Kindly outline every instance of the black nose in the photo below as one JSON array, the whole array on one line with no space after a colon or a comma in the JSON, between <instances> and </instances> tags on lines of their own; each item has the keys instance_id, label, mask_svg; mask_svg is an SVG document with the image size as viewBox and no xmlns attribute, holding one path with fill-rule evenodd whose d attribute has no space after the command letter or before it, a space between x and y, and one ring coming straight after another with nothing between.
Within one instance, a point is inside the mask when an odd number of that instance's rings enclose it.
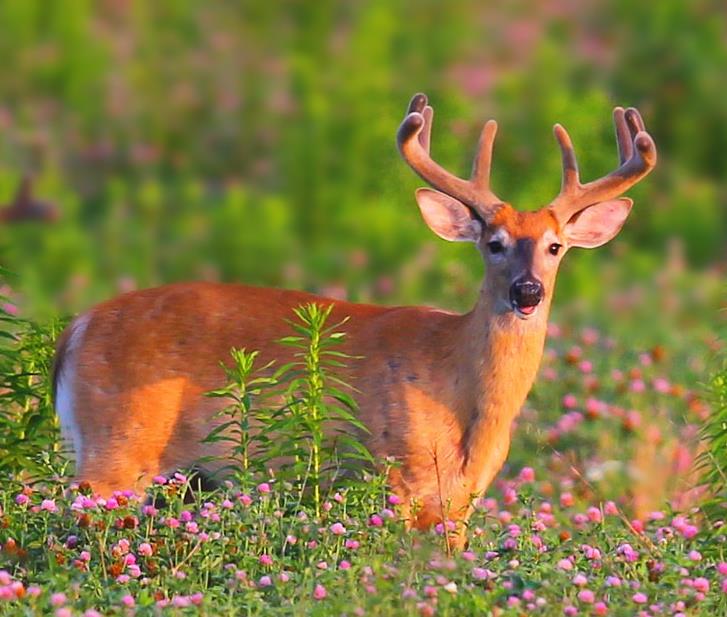
<instances>
[{"instance_id":1,"label":"black nose","mask_svg":"<svg viewBox=\"0 0 727 617\"><path fill-rule=\"evenodd\" d=\"M533 307L539 304L543 298L543 286L538 280L532 279L522 279L513 283L510 289L510 300L518 307Z\"/></svg>"}]
</instances>

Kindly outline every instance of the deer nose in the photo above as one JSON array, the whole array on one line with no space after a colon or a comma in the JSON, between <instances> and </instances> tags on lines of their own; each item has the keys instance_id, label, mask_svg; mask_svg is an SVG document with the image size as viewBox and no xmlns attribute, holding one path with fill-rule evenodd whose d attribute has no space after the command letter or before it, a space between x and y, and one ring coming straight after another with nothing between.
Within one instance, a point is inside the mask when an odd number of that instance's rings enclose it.
<instances>
[{"instance_id":1,"label":"deer nose","mask_svg":"<svg viewBox=\"0 0 727 617\"><path fill-rule=\"evenodd\" d=\"M544 295L542 283L536 279L527 278L518 280L513 283L510 289L510 301L518 308L529 308L537 306L542 300Z\"/></svg>"}]
</instances>

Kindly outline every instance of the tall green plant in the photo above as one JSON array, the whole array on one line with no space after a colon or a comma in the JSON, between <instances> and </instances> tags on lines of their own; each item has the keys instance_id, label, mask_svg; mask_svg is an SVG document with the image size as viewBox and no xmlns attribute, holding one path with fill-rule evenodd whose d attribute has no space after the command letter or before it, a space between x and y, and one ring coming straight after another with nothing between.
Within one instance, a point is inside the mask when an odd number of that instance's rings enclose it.
<instances>
[{"instance_id":1,"label":"tall green plant","mask_svg":"<svg viewBox=\"0 0 727 617\"><path fill-rule=\"evenodd\" d=\"M351 388L341 376L345 362L352 357L335 348L346 336L340 329L348 319L332 325L327 324L332 308L310 303L293 309L298 320L290 322L297 335L285 337L279 342L295 349L294 360L289 366L287 372L289 376L287 412L277 427L291 442L296 444L294 468L301 493L311 486L316 515L320 515L322 499L321 487L333 487L341 473L354 467L360 468L362 462L371 464L374 460L359 438L367 430L356 416L356 402L347 391Z\"/></svg>"},{"instance_id":2,"label":"tall green plant","mask_svg":"<svg viewBox=\"0 0 727 617\"><path fill-rule=\"evenodd\" d=\"M701 436L705 445L705 449L698 458L698 465L702 472L702 479L710 488L710 496L702 505L703 509L707 515L715 520L724 520L727 516L727 364L712 379L711 388L713 395L713 410L709 418L701 428Z\"/></svg>"},{"instance_id":3,"label":"tall green plant","mask_svg":"<svg viewBox=\"0 0 727 617\"><path fill-rule=\"evenodd\" d=\"M274 467L277 478L292 484L301 503L311 497L316 515L320 515L325 490L334 490L343 476L349 489L356 484L359 471L374 459L359 439L367 430L356 416L356 404L342 375L350 356L336 348L344 339L345 333L339 330L346 320L328 326L332 307L308 304L293 310L297 319L289 322L296 334L282 338L278 342L293 349L292 361L277 368L273 362L257 367L258 352L232 349L233 366L225 369L228 382L223 388L209 392L208 396L224 399L229 404L218 413L219 423L204 440L209 443L224 443L229 449L227 455L206 457L200 463L220 462L219 472L230 472L245 486L263 477L268 466Z\"/></svg>"},{"instance_id":4,"label":"tall green plant","mask_svg":"<svg viewBox=\"0 0 727 617\"><path fill-rule=\"evenodd\" d=\"M21 476L26 480L57 474L64 467L64 460L59 456L61 448L58 423L53 406L50 375L54 356L55 341L65 325L63 320L56 319L46 324L39 324L19 317L5 307L6 298L0 298L0 393L0 473L12 476Z\"/></svg>"},{"instance_id":5,"label":"tall green plant","mask_svg":"<svg viewBox=\"0 0 727 617\"><path fill-rule=\"evenodd\" d=\"M209 397L225 399L229 404L218 413L219 423L203 441L207 443L224 443L229 447L229 456L222 459L225 463L217 470L222 473L231 472L242 486L246 487L251 484L255 475L263 473L269 456L271 441L268 435L259 429L269 422L273 411L267 407L270 397L278 395L280 381L280 370L268 376L264 373L273 367L271 362L261 368L255 366L258 351L248 352L244 349L233 348L230 353L234 363L231 368L223 365L228 382L225 387L206 393ZM206 457L199 462L203 463L213 461L216 457Z\"/></svg>"}]
</instances>

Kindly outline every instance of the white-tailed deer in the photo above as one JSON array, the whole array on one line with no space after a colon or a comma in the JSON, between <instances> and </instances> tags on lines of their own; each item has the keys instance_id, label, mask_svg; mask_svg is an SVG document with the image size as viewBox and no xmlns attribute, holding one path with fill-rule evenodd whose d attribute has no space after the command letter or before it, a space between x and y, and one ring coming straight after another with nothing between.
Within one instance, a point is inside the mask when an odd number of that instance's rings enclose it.
<instances>
[{"instance_id":1,"label":"white-tailed deer","mask_svg":"<svg viewBox=\"0 0 727 617\"><path fill-rule=\"evenodd\" d=\"M345 350L361 358L350 363L348 378L359 393L360 418L371 431L365 443L376 458L393 457L400 463L390 474L391 489L407 503L418 502L418 508L408 516L412 527L425 528L443 519L467 520L473 495L482 494L502 465L509 450L511 424L525 400L540 363L556 273L564 253L571 247L599 247L619 233L633 203L620 195L653 169L657 152L637 110L613 110L620 166L601 179L581 185L570 137L560 125L554 127L563 162L562 190L552 203L536 211L520 212L494 195L488 184L496 122L484 125L470 180L463 180L447 172L429 157L433 110L422 93L413 98L398 132L398 144L405 161L435 189L420 188L415 195L425 222L445 240L473 242L482 254L488 270L473 310L461 315L425 307L385 307L330 300L300 292L229 284L183 283L129 293L94 307L75 319L59 341L55 374L56 405L64 431L75 447L78 480L88 480L99 493L146 485L154 475L190 465L204 455L219 455L219 444L202 444L220 403L202 394L220 386L224 376L219 364L233 347L261 350L261 361L289 362L291 350L274 343L293 308L308 301L334 305L333 318L347 317Z\"/></svg>"}]
</instances>

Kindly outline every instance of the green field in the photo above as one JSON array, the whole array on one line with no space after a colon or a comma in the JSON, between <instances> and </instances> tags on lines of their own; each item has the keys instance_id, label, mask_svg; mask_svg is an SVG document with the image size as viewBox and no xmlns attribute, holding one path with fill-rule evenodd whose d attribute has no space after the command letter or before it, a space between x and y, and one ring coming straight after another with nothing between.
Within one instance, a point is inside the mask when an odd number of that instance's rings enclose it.
<instances>
[{"instance_id":1,"label":"green field","mask_svg":"<svg viewBox=\"0 0 727 617\"><path fill-rule=\"evenodd\" d=\"M723 367L727 213L727 105L724 94L727 10L722 2L667 0L639 5L619 0L525 0L509 3L406 1L238 3L0 0L0 203L10 203L24 175L33 177L33 194L58 212L54 222L0 223L2 321L0 359L0 615L306 614L325 615L717 615L727 612L727 557L724 553L725 477L724 378L712 378ZM604 175L618 165L610 112L615 105L638 106L659 149L658 168L631 192L635 207L621 235L600 250L573 250L562 265L541 372L515 427L510 458L469 521L467 552L448 555L443 531L406 533L384 477L376 473L329 490L327 482L300 484L300 473L273 477L256 465L233 484L183 500L190 478L163 478L150 491L158 506L135 494L98 502L85 487L69 486L73 468L61 446L48 383L55 340L69 317L123 291L181 280L233 281L306 290L330 297L391 305L424 304L462 312L473 307L482 275L481 259L470 246L436 239L421 219L413 195L422 183L398 156L394 137L412 93L426 91L435 109L432 155L455 174L466 175L483 122L499 120L492 179L494 190L521 209L539 208L558 194L561 160L550 127L559 121L572 133L585 181ZM310 444L314 430L290 424L289 443ZM280 338L291 332L281 320Z\"/></svg>"}]
</instances>

